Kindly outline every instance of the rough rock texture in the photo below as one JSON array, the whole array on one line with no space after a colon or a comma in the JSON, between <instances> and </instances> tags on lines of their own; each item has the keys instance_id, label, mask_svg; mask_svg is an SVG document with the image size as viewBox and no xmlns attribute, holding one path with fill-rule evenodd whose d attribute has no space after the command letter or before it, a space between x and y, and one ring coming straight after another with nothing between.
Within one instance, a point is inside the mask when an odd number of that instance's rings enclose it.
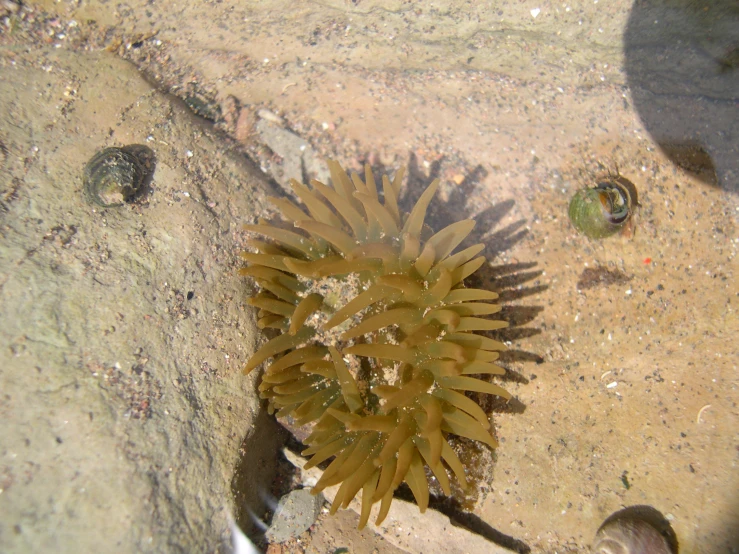
<instances>
[{"instance_id":1,"label":"rough rock texture","mask_svg":"<svg viewBox=\"0 0 739 554\"><path fill-rule=\"evenodd\" d=\"M723 18L720 28L695 29L694 21L715 22L715 8L733 1L655 0L529 0L413 2L371 0L306 2L225 0L221 2L29 0L22 5L6 0L0 7L13 13L3 20L3 78L27 64L40 71L52 65L34 49L39 43L70 50L109 50L136 62L152 80L233 134L244 150L278 181L295 169L295 137L265 132L258 119L281 125L320 158L332 157L354 170L368 160L376 171L392 173L410 161L406 191L410 199L437 175L442 181L438 202L432 204L433 227L467 216L477 219L476 238L486 245L485 285L499 291L512 327L498 336L510 344L505 385L517 402L489 408L500 443L473 512L480 526L519 543L521 553L585 552L604 518L626 506L650 505L668 517L684 552L739 552L737 447L739 426L737 282L738 220L736 181L739 144L735 23ZM128 141L144 142L148 134L169 144L146 142L192 180L169 185L192 193L173 206L203 208L193 183L201 178L207 186L213 172L201 149L208 139L173 143L167 116L153 123L140 115L162 98L153 92L145 100L91 121L106 130L90 140L84 126L65 130L89 152L76 157L74 179L93 150L113 143L125 127ZM576 234L565 215L574 191L616 171L636 183L640 201L633 234L594 242ZM34 141L43 139L44 127L70 102L78 119L82 106L63 94L72 73L50 72L65 79L55 94L44 93L27 113L5 111L9 96L2 96L3 137L18 134L24 117L36 118ZM662 122L698 122L706 157L714 157L716 176L704 157L685 154L681 166L659 140L659 128L647 114ZM345 542L324 540L352 521L346 512L336 519L325 519L298 540L305 552L327 552L326 545L366 544L370 531ZM579 290L578 282L586 268L602 268L628 277L628 282ZM214 208L221 226L244 210L234 204L251 200L239 192ZM19 178L35 157L29 140L7 159ZM252 461L242 457L235 491L248 491ZM99 92L97 103L113 102L127 91L116 85ZM259 421L245 445L269 439L274 433ZM673 27L673 18L696 9L706 14ZM0 80L8 95L32 90ZM196 240L223 241L205 226ZM669 19L654 16L654 7L673 9ZM187 293L183 276L166 282ZM12 510L0 494L2 522ZM166 356L180 365L182 353L173 348ZM12 184L3 189L3 203L14 197ZM39 203L28 203L24 209L33 217ZM683 87L691 74L699 86ZM717 95L714 85L726 86L727 94ZM202 341L197 333L182 340Z\"/></svg>"},{"instance_id":2,"label":"rough rock texture","mask_svg":"<svg viewBox=\"0 0 739 554\"><path fill-rule=\"evenodd\" d=\"M230 481L240 453L253 459L250 484L270 482L272 434L250 442L259 408L252 378L245 379L240 370L253 344L252 324L243 307L244 284L237 274L235 231L254 208L253 188L262 185L258 175L216 146L210 131L179 105L153 89L130 64L108 53L80 54L35 48L24 51L0 50L2 112L0 118L2 153L0 232L0 342L4 351L0 368L0 413L4 422L0 440L0 550L4 552L210 552L229 544L228 522L235 510ZM156 154L156 168L150 190L137 203L114 209L99 209L85 202L82 191L82 167L101 147L145 142ZM256 493L247 486L237 493L247 502Z\"/></svg>"}]
</instances>

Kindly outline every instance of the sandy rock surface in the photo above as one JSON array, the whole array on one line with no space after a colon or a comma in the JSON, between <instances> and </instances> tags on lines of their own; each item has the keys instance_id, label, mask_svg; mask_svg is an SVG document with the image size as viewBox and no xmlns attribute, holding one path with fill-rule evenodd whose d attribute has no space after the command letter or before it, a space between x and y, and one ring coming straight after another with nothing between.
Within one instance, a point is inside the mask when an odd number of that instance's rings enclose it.
<instances>
[{"instance_id":1,"label":"sandy rock surface","mask_svg":"<svg viewBox=\"0 0 739 554\"><path fill-rule=\"evenodd\" d=\"M3 78L0 85L3 107L0 124L3 149L0 263L0 334L4 351L0 380L3 431L1 440L0 550L7 552L176 552L213 551L230 542L229 520L236 517L231 482L240 455L254 459L250 483L271 479L272 466L259 457L271 438L262 436L260 450L251 445L258 408L251 379L245 379L239 370L255 338L241 299L245 291L237 273L235 230L254 204L254 189L263 185L259 177L216 145L211 134L182 106L154 90L130 64L107 52L78 54L34 47L23 52L0 50ZM156 170L148 192L134 204L104 210L86 203L82 193L82 168L93 153L104 146L145 142L156 154Z\"/></svg>"},{"instance_id":2,"label":"sandy rock surface","mask_svg":"<svg viewBox=\"0 0 739 554\"><path fill-rule=\"evenodd\" d=\"M650 505L666 516L680 541L680 552L737 552L739 515L737 350L738 130L734 26L712 27L711 11L686 27L647 27L644 21L676 21L696 3L686 0L664 17L638 10L655 3L616 1L462 3L358 2L133 2L40 2L9 11L2 41L2 78L3 234L3 333L9 361L2 369L4 414L13 421L3 447L2 540L14 545L69 545L90 528L87 520L62 509L102 513L100 535L135 549L150 539L208 551L226 539L226 509L250 502L224 500L235 467L242 497L260 465L238 454L243 437L265 446L245 452L274 452L264 441L273 436L267 416L251 426L257 404L238 368L256 341L243 305L244 285L235 275L240 223L255 221L270 190L236 159L249 159L278 184L320 174L316 159L331 157L354 170L367 161L380 173L410 165L404 200L408 206L435 176L443 181L429 221L435 227L471 216L491 264L482 269L481 285L499 291L512 327L497 336L509 344L504 383L516 402L488 407L501 447L487 457L474 513L476 533L525 553L585 552L604 517L625 506ZM96 210L81 201L81 167L97 148L135 142L150 145L159 159L151 194L119 210ZM575 191L617 172L636 183L640 203L631 233L597 242L576 234L567 218L567 204ZM393 552L371 529L356 533L351 513L332 520L323 514L317 525L290 545L270 545L271 552L323 552L348 547ZM669 134L663 123L680 122L697 136L714 167L700 159L680 164L651 133ZM30 539L45 514L53 514L61 531ZM94 492L99 500L80 503L79 488ZM699 71L698 86L682 86L691 71ZM115 56L132 61L156 89ZM627 74L633 55L646 62ZM688 47L664 47L664 36ZM186 108L213 123L195 121Z\"/></svg>"}]
</instances>

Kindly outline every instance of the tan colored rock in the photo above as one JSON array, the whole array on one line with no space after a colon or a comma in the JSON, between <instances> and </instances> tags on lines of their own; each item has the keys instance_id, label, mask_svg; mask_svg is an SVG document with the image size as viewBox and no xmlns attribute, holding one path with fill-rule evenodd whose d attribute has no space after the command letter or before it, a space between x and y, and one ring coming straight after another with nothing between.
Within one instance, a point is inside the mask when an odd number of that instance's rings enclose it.
<instances>
[{"instance_id":1,"label":"tan colored rock","mask_svg":"<svg viewBox=\"0 0 739 554\"><path fill-rule=\"evenodd\" d=\"M26 1L1 38L14 45L0 56L3 89L22 96L31 90L5 82L31 42L55 43L64 48L112 47L136 62L159 86L185 98L194 84L202 97L234 96L240 104L281 114L285 130L303 139L319 158L333 157L355 170L366 158L391 173L410 161L409 199L435 176L465 175L461 186L444 186L429 218L432 227L463 217L474 217L489 261L486 283L500 291L514 326L503 334L513 350L505 363L517 405L489 407L500 444L474 513L485 525L528 546L532 553L586 551L603 519L623 506L647 504L667 515L684 551L726 551L737 543L739 473L735 471L739 393L735 385L739 321L736 316L737 242L736 178L728 190L707 185L674 164L656 144L636 105L626 66L630 43L636 59L657 64L658 81L645 72L645 95L675 100L677 107L700 118L726 110L729 117L705 128L704 138L723 143L723 154L736 153L736 118L730 104L700 92L708 112L695 111L690 96L659 94L658 82L684 87L686 73L697 75L700 86L732 82L738 73L732 70L731 18L722 19L727 33L714 33L703 46L668 20L638 11L664 2L574 0L556 5L535 0L467 3L451 0L424 6L374 0L303 3L276 1L204 3L135 0L122 4L68 0ZM616 170L637 184L640 202L634 235L595 243L575 234L566 216L570 196ZM23 199L25 166L36 158L28 143L16 148L7 140L13 174L0 183L2 203ZM243 146L278 184L289 172L257 132ZM602 286L578 292L582 271L599 265L631 276L628 286ZM135 128L131 115L153 129L168 130L173 124L165 111L154 124L136 109L117 112L111 129ZM24 127L28 115L3 97L1 140ZM70 90L39 95L31 113L48 100L59 114L78 88L69 81ZM661 51L656 28L672 32L682 46ZM627 41L629 21L641 23L642 33ZM680 110L667 113L655 101L653 113L680 120ZM73 141L87 141L86 127L71 128ZM85 149L117 141L101 133ZM233 183L228 205L244 200ZM348 519L333 519L327 530L339 529ZM50 65L42 55L34 66L43 72ZM672 7L695 7L693 0L681 0ZM103 96L126 94L115 85ZM156 146L174 158L174 146ZM227 207L214 206L220 222ZM724 161L736 164L739 156L724 155ZM252 466L243 462L245 483ZM25 203L31 214L39 202ZM48 132L37 126L34 138Z\"/></svg>"},{"instance_id":2,"label":"tan colored rock","mask_svg":"<svg viewBox=\"0 0 739 554\"><path fill-rule=\"evenodd\" d=\"M512 551L489 541L483 537L464 528L454 525L446 515L429 508L425 513L421 514L417 505L395 498L392 503L386 519L379 525L374 524L380 508L379 502L372 507L367 528L395 547L405 552L412 553L422 552L428 554L474 554L484 552L488 554L510 554ZM301 469L306 460L285 449L284 454L296 467L300 468L302 481L307 486L312 486L320 479L322 472L319 468ZM341 484L325 488L322 493L329 502L333 502ZM358 514L361 513L361 492L350 502L348 508Z\"/></svg>"},{"instance_id":3,"label":"tan colored rock","mask_svg":"<svg viewBox=\"0 0 739 554\"><path fill-rule=\"evenodd\" d=\"M0 49L0 136L5 154L0 176L1 219L0 228L0 340L4 352L0 372L2 431L0 435L0 552L214 552L230 541L228 522L239 509L233 505L232 480L241 450L253 461L247 483L269 483L274 432L252 441L259 404L253 391L255 375L245 379L240 370L256 339L242 301L244 282L237 276L238 228L258 203L253 192L262 185L255 172L222 152L214 134L142 79L134 67L110 54L79 54L34 48L27 51ZM84 200L81 181L83 164L100 148L135 143L148 144L157 157L151 189L135 203L112 209L95 208ZM254 503L254 488L235 491L242 501ZM263 421L259 430L267 429L272 420Z\"/></svg>"}]
</instances>

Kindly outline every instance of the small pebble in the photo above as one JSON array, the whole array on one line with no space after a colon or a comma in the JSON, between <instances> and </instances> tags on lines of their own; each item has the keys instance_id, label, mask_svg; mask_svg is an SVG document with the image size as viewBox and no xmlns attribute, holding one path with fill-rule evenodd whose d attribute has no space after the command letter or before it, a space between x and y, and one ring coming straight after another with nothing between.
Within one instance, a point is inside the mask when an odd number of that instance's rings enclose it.
<instances>
[{"instance_id":1,"label":"small pebble","mask_svg":"<svg viewBox=\"0 0 739 554\"><path fill-rule=\"evenodd\" d=\"M265 120L278 124L283 124L283 119L278 115L269 110L265 109L259 109L257 112L258 117Z\"/></svg>"},{"instance_id":2,"label":"small pebble","mask_svg":"<svg viewBox=\"0 0 739 554\"><path fill-rule=\"evenodd\" d=\"M265 537L272 543L280 543L298 537L308 529L316 520L320 512L320 508L324 501L322 495L312 495L308 489L298 489L290 492L280 499L271 524L265 533Z\"/></svg>"}]
</instances>

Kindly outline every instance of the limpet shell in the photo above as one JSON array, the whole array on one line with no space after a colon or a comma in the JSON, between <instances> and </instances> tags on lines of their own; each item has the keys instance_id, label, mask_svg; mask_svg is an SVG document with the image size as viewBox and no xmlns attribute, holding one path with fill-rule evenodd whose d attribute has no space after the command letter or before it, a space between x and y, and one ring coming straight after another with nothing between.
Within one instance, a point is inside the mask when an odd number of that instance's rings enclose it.
<instances>
[{"instance_id":1,"label":"limpet shell","mask_svg":"<svg viewBox=\"0 0 739 554\"><path fill-rule=\"evenodd\" d=\"M96 153L85 166L83 177L83 185L86 198L91 202L103 207L117 207L132 199L142 191L153 170L153 153L148 147L141 145L131 145L122 147L109 147Z\"/></svg>"}]
</instances>

